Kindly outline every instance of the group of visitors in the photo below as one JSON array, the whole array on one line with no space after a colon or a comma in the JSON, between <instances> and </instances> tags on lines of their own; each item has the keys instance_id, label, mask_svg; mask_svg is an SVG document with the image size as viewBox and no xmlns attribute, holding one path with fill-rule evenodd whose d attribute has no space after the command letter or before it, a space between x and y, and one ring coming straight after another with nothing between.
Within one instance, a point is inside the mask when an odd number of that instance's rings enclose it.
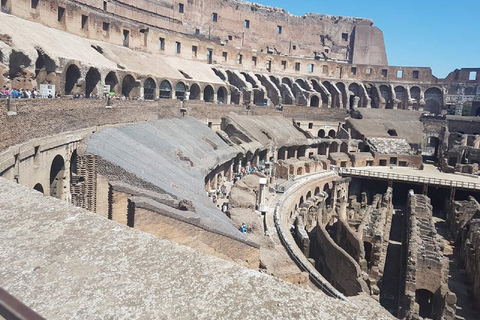
<instances>
[{"instance_id":1,"label":"group of visitors","mask_svg":"<svg viewBox=\"0 0 480 320\"><path fill-rule=\"evenodd\" d=\"M9 97L13 99L23 98L27 98L27 99L31 98L35 98L39 96L39 93L35 87L33 90L26 89L25 91L22 87L19 91L16 87L11 90L5 86L4 85L1 91L0 89L0 98L7 98Z\"/></svg>"}]
</instances>

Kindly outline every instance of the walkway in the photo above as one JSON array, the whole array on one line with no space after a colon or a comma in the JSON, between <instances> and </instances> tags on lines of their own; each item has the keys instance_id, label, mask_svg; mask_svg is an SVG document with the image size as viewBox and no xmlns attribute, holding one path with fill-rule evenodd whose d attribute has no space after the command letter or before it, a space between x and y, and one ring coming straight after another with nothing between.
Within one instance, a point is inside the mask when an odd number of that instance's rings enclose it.
<instances>
[{"instance_id":1,"label":"walkway","mask_svg":"<svg viewBox=\"0 0 480 320\"><path fill-rule=\"evenodd\" d=\"M463 189L476 190L480 190L480 180L478 177L458 174L452 174L440 172L435 166L426 164L423 171L406 167L388 167L384 166L378 167L342 168L339 168L339 174L346 176L361 177L374 179L402 181L420 184L426 184L434 186L438 186L455 187Z\"/></svg>"}]
</instances>

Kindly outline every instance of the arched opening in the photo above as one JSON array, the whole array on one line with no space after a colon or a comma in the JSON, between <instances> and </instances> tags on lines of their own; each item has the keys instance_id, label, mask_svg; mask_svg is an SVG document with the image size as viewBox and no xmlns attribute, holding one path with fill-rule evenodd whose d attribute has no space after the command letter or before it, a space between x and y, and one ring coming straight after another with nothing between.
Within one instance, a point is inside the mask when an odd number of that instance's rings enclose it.
<instances>
[{"instance_id":1,"label":"arched opening","mask_svg":"<svg viewBox=\"0 0 480 320\"><path fill-rule=\"evenodd\" d=\"M426 103L425 110L429 111L436 114L440 113L440 108L443 104L443 96L442 92L439 88L433 87L434 88L430 88L425 91L425 101Z\"/></svg>"},{"instance_id":2,"label":"arched opening","mask_svg":"<svg viewBox=\"0 0 480 320\"><path fill-rule=\"evenodd\" d=\"M352 109L356 107L360 107L362 106L358 103L360 99L360 87L357 83L353 83L349 85L348 89L350 92L350 102L349 100L350 108ZM355 103L355 97L357 97L357 103Z\"/></svg>"},{"instance_id":3,"label":"arched opening","mask_svg":"<svg viewBox=\"0 0 480 320\"><path fill-rule=\"evenodd\" d=\"M370 83L367 84L365 84L365 88L367 96L370 98L371 107L374 108L379 108L379 104L378 106L379 100L377 88L372 84Z\"/></svg>"},{"instance_id":4,"label":"arched opening","mask_svg":"<svg viewBox=\"0 0 480 320\"><path fill-rule=\"evenodd\" d=\"M220 87L217 92L217 99L218 103L223 104L224 104L228 101L226 99L227 97L227 89L226 91L225 87Z\"/></svg>"},{"instance_id":5,"label":"arched opening","mask_svg":"<svg viewBox=\"0 0 480 320\"><path fill-rule=\"evenodd\" d=\"M172 96L172 87L169 81L165 80L163 80L160 85L160 98L165 99L170 99Z\"/></svg>"},{"instance_id":6,"label":"arched opening","mask_svg":"<svg viewBox=\"0 0 480 320\"><path fill-rule=\"evenodd\" d=\"M427 318L432 319L433 311L433 300L434 296L433 293L428 290L424 289L420 289L415 291L415 300L417 304L418 302L419 308L419 316L423 318Z\"/></svg>"},{"instance_id":7,"label":"arched opening","mask_svg":"<svg viewBox=\"0 0 480 320\"><path fill-rule=\"evenodd\" d=\"M312 194L311 196L311 191L309 191L306 196L307 201L309 198L311 198Z\"/></svg>"},{"instance_id":8,"label":"arched opening","mask_svg":"<svg viewBox=\"0 0 480 320\"><path fill-rule=\"evenodd\" d=\"M391 94L391 90L389 86L384 85L380 85L379 89L380 91L380 96L384 99L385 103L385 108L388 109L392 109L393 107L393 103Z\"/></svg>"},{"instance_id":9,"label":"arched opening","mask_svg":"<svg viewBox=\"0 0 480 320\"><path fill-rule=\"evenodd\" d=\"M301 196L299 202L299 206L303 204L304 202L304 198L305 197Z\"/></svg>"},{"instance_id":10,"label":"arched opening","mask_svg":"<svg viewBox=\"0 0 480 320\"><path fill-rule=\"evenodd\" d=\"M88 97L93 97L98 95L97 88L96 88L100 81L101 81L101 77L100 74L96 68L90 68L86 75L85 80L85 97L90 98Z\"/></svg>"},{"instance_id":11,"label":"arched opening","mask_svg":"<svg viewBox=\"0 0 480 320\"><path fill-rule=\"evenodd\" d=\"M105 85L109 86L109 92L112 92L117 93L118 87L118 81L115 71L114 73L113 71L108 73L105 79Z\"/></svg>"},{"instance_id":12,"label":"arched opening","mask_svg":"<svg viewBox=\"0 0 480 320\"><path fill-rule=\"evenodd\" d=\"M343 106L343 108L347 108L347 102L348 96L346 90L345 84L342 82L337 82L336 85L341 94L341 98Z\"/></svg>"},{"instance_id":13,"label":"arched opening","mask_svg":"<svg viewBox=\"0 0 480 320\"><path fill-rule=\"evenodd\" d=\"M147 100L153 100L155 99L156 83L152 78L147 78L144 83L144 99Z\"/></svg>"},{"instance_id":14,"label":"arched opening","mask_svg":"<svg viewBox=\"0 0 480 320\"><path fill-rule=\"evenodd\" d=\"M324 129L320 129L318 132L318 137L320 138L324 138L325 136L325 131Z\"/></svg>"},{"instance_id":15,"label":"arched opening","mask_svg":"<svg viewBox=\"0 0 480 320\"><path fill-rule=\"evenodd\" d=\"M207 102L213 102L214 98L214 91L212 87L213 86L207 85L204 89L204 101Z\"/></svg>"},{"instance_id":16,"label":"arched opening","mask_svg":"<svg viewBox=\"0 0 480 320\"><path fill-rule=\"evenodd\" d=\"M67 69L65 77L65 94L67 95L72 94L79 78L81 77L81 75L80 71L76 65L72 64Z\"/></svg>"},{"instance_id":17,"label":"arched opening","mask_svg":"<svg viewBox=\"0 0 480 320\"><path fill-rule=\"evenodd\" d=\"M314 96L311 97L310 104L311 107L319 107L319 97L314 95Z\"/></svg>"},{"instance_id":18,"label":"arched opening","mask_svg":"<svg viewBox=\"0 0 480 320\"><path fill-rule=\"evenodd\" d=\"M65 181L65 165L63 157L59 155L57 155L52 162L50 173L50 195L60 199L63 193L64 185Z\"/></svg>"},{"instance_id":19,"label":"arched opening","mask_svg":"<svg viewBox=\"0 0 480 320\"><path fill-rule=\"evenodd\" d=\"M192 100L199 100L200 98L200 88L198 84L192 84L190 88L190 95L189 99Z\"/></svg>"},{"instance_id":20,"label":"arched opening","mask_svg":"<svg viewBox=\"0 0 480 320\"><path fill-rule=\"evenodd\" d=\"M336 136L336 134L335 129L334 131L333 129L329 131L328 136L332 138L335 138Z\"/></svg>"},{"instance_id":21,"label":"arched opening","mask_svg":"<svg viewBox=\"0 0 480 320\"><path fill-rule=\"evenodd\" d=\"M419 87L415 86L410 88L410 92L411 98L416 100L418 104L419 100L420 102L421 96L421 91Z\"/></svg>"},{"instance_id":22,"label":"arched opening","mask_svg":"<svg viewBox=\"0 0 480 320\"><path fill-rule=\"evenodd\" d=\"M39 183L38 183L34 186L34 190L35 190L42 193L43 194L44 194L44 190L43 186Z\"/></svg>"},{"instance_id":23,"label":"arched opening","mask_svg":"<svg viewBox=\"0 0 480 320\"><path fill-rule=\"evenodd\" d=\"M292 83L290 79L288 78L283 78L282 80L282 84L286 84L289 88L292 88Z\"/></svg>"},{"instance_id":24,"label":"arched opening","mask_svg":"<svg viewBox=\"0 0 480 320\"><path fill-rule=\"evenodd\" d=\"M369 242L363 242L364 245L365 259L367 263L367 266L370 271L371 268L371 260L372 248L372 244Z\"/></svg>"},{"instance_id":25,"label":"arched opening","mask_svg":"<svg viewBox=\"0 0 480 320\"><path fill-rule=\"evenodd\" d=\"M132 75L127 75L123 78L122 83L122 95L127 98L132 98L133 92L132 92L136 85L136 82Z\"/></svg>"},{"instance_id":26,"label":"arched opening","mask_svg":"<svg viewBox=\"0 0 480 320\"><path fill-rule=\"evenodd\" d=\"M302 79L298 79L295 81L302 89L307 90L308 90L308 88L304 80Z\"/></svg>"},{"instance_id":27,"label":"arched opening","mask_svg":"<svg viewBox=\"0 0 480 320\"><path fill-rule=\"evenodd\" d=\"M333 142L330 146L329 149L329 153L331 153L338 152L338 148L339 146L337 142Z\"/></svg>"},{"instance_id":28,"label":"arched opening","mask_svg":"<svg viewBox=\"0 0 480 320\"><path fill-rule=\"evenodd\" d=\"M175 94L176 98L180 100L184 100L186 91L187 91L186 86L183 82L178 82L175 88Z\"/></svg>"},{"instance_id":29,"label":"arched opening","mask_svg":"<svg viewBox=\"0 0 480 320\"><path fill-rule=\"evenodd\" d=\"M38 85L43 84L51 84L55 79L56 64L49 56L43 53L37 49L38 57L35 64L35 69L36 81Z\"/></svg>"},{"instance_id":30,"label":"arched opening","mask_svg":"<svg viewBox=\"0 0 480 320\"><path fill-rule=\"evenodd\" d=\"M315 196L319 194L320 192L320 187L317 186L315 189L314 194Z\"/></svg>"},{"instance_id":31,"label":"arched opening","mask_svg":"<svg viewBox=\"0 0 480 320\"><path fill-rule=\"evenodd\" d=\"M328 146L326 143L321 143L319 146L319 151L318 151L320 155L325 155L327 154Z\"/></svg>"},{"instance_id":32,"label":"arched opening","mask_svg":"<svg viewBox=\"0 0 480 320\"><path fill-rule=\"evenodd\" d=\"M398 86L394 88L395 94L395 98L400 101L398 107L398 109L406 109L405 103L407 100L406 90L405 88L401 86Z\"/></svg>"},{"instance_id":33,"label":"arched opening","mask_svg":"<svg viewBox=\"0 0 480 320\"><path fill-rule=\"evenodd\" d=\"M303 168L302 167L298 167L297 170L296 174L298 175L302 175L303 173Z\"/></svg>"},{"instance_id":34,"label":"arched opening","mask_svg":"<svg viewBox=\"0 0 480 320\"><path fill-rule=\"evenodd\" d=\"M340 148L340 152L342 152L347 153L348 151L348 144L346 142L342 142Z\"/></svg>"}]
</instances>

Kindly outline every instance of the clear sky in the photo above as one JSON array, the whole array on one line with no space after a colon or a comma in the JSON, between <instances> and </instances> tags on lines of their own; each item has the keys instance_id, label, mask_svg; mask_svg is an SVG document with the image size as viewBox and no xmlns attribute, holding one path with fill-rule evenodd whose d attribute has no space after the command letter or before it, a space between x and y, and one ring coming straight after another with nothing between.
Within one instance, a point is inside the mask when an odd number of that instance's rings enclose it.
<instances>
[{"instance_id":1,"label":"clear sky","mask_svg":"<svg viewBox=\"0 0 480 320\"><path fill-rule=\"evenodd\" d=\"M283 8L295 15L303 15L307 12L335 15L371 18L375 25L383 31L387 53L388 63L392 66L408 66L431 67L434 75L440 78L446 77L448 73L458 68L469 68L480 67L480 0L257 0L261 4Z\"/></svg>"}]
</instances>

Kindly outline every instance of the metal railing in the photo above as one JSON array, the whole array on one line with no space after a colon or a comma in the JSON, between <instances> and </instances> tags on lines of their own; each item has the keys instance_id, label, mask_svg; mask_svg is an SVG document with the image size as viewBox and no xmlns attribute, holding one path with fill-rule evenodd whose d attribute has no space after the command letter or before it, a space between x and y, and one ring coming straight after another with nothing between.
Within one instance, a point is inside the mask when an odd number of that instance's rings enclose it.
<instances>
[{"instance_id":1,"label":"metal railing","mask_svg":"<svg viewBox=\"0 0 480 320\"><path fill-rule=\"evenodd\" d=\"M409 175L403 174L392 173L388 173L365 170L346 168L338 168L338 172L340 175L344 175L377 179L390 180L394 180L398 181L415 183L420 184L425 184L437 186L453 187L457 188L466 189L480 190L480 183L468 182L446 179L442 179Z\"/></svg>"}]
</instances>

